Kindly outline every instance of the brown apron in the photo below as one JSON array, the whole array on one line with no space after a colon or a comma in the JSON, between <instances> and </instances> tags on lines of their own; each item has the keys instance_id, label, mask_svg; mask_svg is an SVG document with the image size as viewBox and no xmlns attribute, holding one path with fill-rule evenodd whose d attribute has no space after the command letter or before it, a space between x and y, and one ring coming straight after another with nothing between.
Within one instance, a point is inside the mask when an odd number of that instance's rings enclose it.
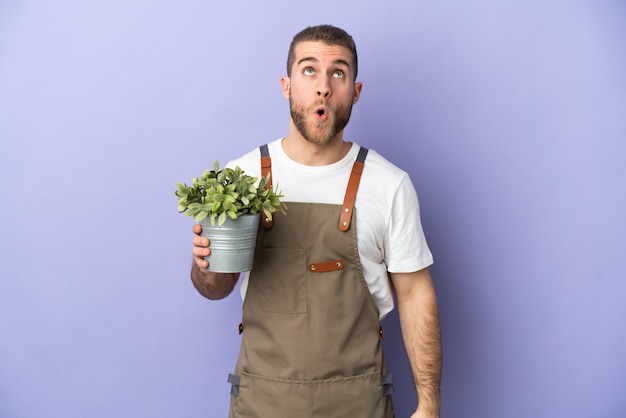
<instances>
[{"instance_id":1,"label":"brown apron","mask_svg":"<svg viewBox=\"0 0 626 418\"><path fill-rule=\"evenodd\" d=\"M357 245L354 200L367 150L363 148L354 167L344 205L300 203L288 202L288 215L276 215L272 224L260 229L253 268L251 272L243 308L242 337L241 348L235 372L228 380L232 384L230 417L287 418L323 417L328 418L390 418L394 416L391 398L393 377L386 371L380 340L379 310L368 289L361 268ZM266 145L262 149L265 171L269 171L271 165Z\"/></svg>"}]
</instances>

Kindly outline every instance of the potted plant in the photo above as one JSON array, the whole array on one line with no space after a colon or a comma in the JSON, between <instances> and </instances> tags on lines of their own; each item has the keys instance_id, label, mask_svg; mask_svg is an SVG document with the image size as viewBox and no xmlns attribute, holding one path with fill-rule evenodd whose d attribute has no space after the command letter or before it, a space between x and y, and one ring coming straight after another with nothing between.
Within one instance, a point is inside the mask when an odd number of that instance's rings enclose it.
<instances>
[{"instance_id":1,"label":"potted plant","mask_svg":"<svg viewBox=\"0 0 626 418\"><path fill-rule=\"evenodd\" d=\"M213 170L205 170L201 177L191 179L193 184L177 183L178 189L175 193L178 198L178 210L187 217L191 217L202 225L202 236L208 237L211 242L211 255L206 258L209 263L209 270L217 272L238 272L251 270L260 215L263 214L267 219L272 220L272 214L278 211L285 214L287 207L281 200L282 196L269 187L269 175L257 182L258 178L246 175L240 167L220 169L218 161L215 161Z\"/></svg>"}]
</instances>

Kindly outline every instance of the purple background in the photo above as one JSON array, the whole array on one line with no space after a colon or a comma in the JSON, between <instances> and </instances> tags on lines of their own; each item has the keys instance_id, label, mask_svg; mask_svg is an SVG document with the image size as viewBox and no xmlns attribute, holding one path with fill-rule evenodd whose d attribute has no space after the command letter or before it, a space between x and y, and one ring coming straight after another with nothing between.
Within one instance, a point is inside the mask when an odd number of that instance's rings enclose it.
<instances>
[{"instance_id":1,"label":"purple background","mask_svg":"<svg viewBox=\"0 0 626 418\"><path fill-rule=\"evenodd\" d=\"M176 212L175 183L198 175L216 159L224 162L287 132L288 103L280 95L279 77L283 75L288 45L294 33L309 24L330 23L345 27L357 40L364 89L345 137L373 148L410 173L420 197L425 230L437 262L432 270L438 291L445 355L442 416L447 417L626 417L626 303L626 221L626 7L624 1L394 1L241 2L108 0L55 2L4 0L0 5L0 411L1 417L226 417L230 390L226 382L238 349L239 296L212 303L199 296L189 282L191 222ZM387 354L397 378L395 403L399 418L408 417L416 402L394 314L385 321Z\"/></svg>"}]
</instances>

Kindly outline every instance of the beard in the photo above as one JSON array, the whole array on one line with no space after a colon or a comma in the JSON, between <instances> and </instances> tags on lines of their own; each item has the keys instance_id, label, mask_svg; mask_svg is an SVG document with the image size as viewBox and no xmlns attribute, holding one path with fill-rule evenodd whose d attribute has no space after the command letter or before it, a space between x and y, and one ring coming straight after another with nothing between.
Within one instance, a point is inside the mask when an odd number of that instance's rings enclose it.
<instances>
[{"instance_id":1,"label":"beard","mask_svg":"<svg viewBox=\"0 0 626 418\"><path fill-rule=\"evenodd\" d=\"M291 117L296 127L305 140L318 145L325 145L331 142L347 125L350 118L353 103L349 103L335 108L327 105L325 111L329 117L323 122L319 122L313 119L314 110L324 102L319 102L312 105L308 108L294 101L291 96L289 97Z\"/></svg>"}]
</instances>

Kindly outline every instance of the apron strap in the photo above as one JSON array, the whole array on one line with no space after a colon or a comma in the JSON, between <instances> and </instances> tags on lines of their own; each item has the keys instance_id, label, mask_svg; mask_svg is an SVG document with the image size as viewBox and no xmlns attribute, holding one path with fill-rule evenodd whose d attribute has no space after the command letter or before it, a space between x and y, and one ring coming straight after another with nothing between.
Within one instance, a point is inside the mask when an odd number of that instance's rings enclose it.
<instances>
[{"instance_id":1,"label":"apron strap","mask_svg":"<svg viewBox=\"0 0 626 418\"><path fill-rule=\"evenodd\" d=\"M271 159L269 155L268 144L263 144L265 145L260 146L261 160L261 174L264 179L269 173L269 181L266 185L266 189L270 189L272 187L271 164ZM262 217L262 224L265 229L272 229L273 221L266 218L267 217Z\"/></svg>"},{"instance_id":2,"label":"apron strap","mask_svg":"<svg viewBox=\"0 0 626 418\"><path fill-rule=\"evenodd\" d=\"M352 169L342 207L339 225L339 229L343 232L347 231L350 227L357 192L364 166L364 162L368 153L368 148L361 147L358 154ZM271 158L269 154L268 144L260 145L261 163L261 176L266 177L269 173L270 179L266 186L268 189L272 187L271 166ZM270 229L274 222L263 217L262 224L265 229Z\"/></svg>"},{"instance_id":3,"label":"apron strap","mask_svg":"<svg viewBox=\"0 0 626 418\"><path fill-rule=\"evenodd\" d=\"M361 147L356 160L353 166L349 180L340 216L339 229L343 232L347 231L350 227L356 196L362 173L364 166L364 162L368 152L368 148Z\"/></svg>"},{"instance_id":4,"label":"apron strap","mask_svg":"<svg viewBox=\"0 0 626 418\"><path fill-rule=\"evenodd\" d=\"M393 374L389 373L388 374L382 375L381 378L381 382L383 389L383 396L392 395L394 391L393 383L394 379Z\"/></svg>"},{"instance_id":5,"label":"apron strap","mask_svg":"<svg viewBox=\"0 0 626 418\"><path fill-rule=\"evenodd\" d=\"M229 374L228 379L228 383L232 384L231 389L231 395L234 396L239 396L240 380L240 376L231 374Z\"/></svg>"}]
</instances>

